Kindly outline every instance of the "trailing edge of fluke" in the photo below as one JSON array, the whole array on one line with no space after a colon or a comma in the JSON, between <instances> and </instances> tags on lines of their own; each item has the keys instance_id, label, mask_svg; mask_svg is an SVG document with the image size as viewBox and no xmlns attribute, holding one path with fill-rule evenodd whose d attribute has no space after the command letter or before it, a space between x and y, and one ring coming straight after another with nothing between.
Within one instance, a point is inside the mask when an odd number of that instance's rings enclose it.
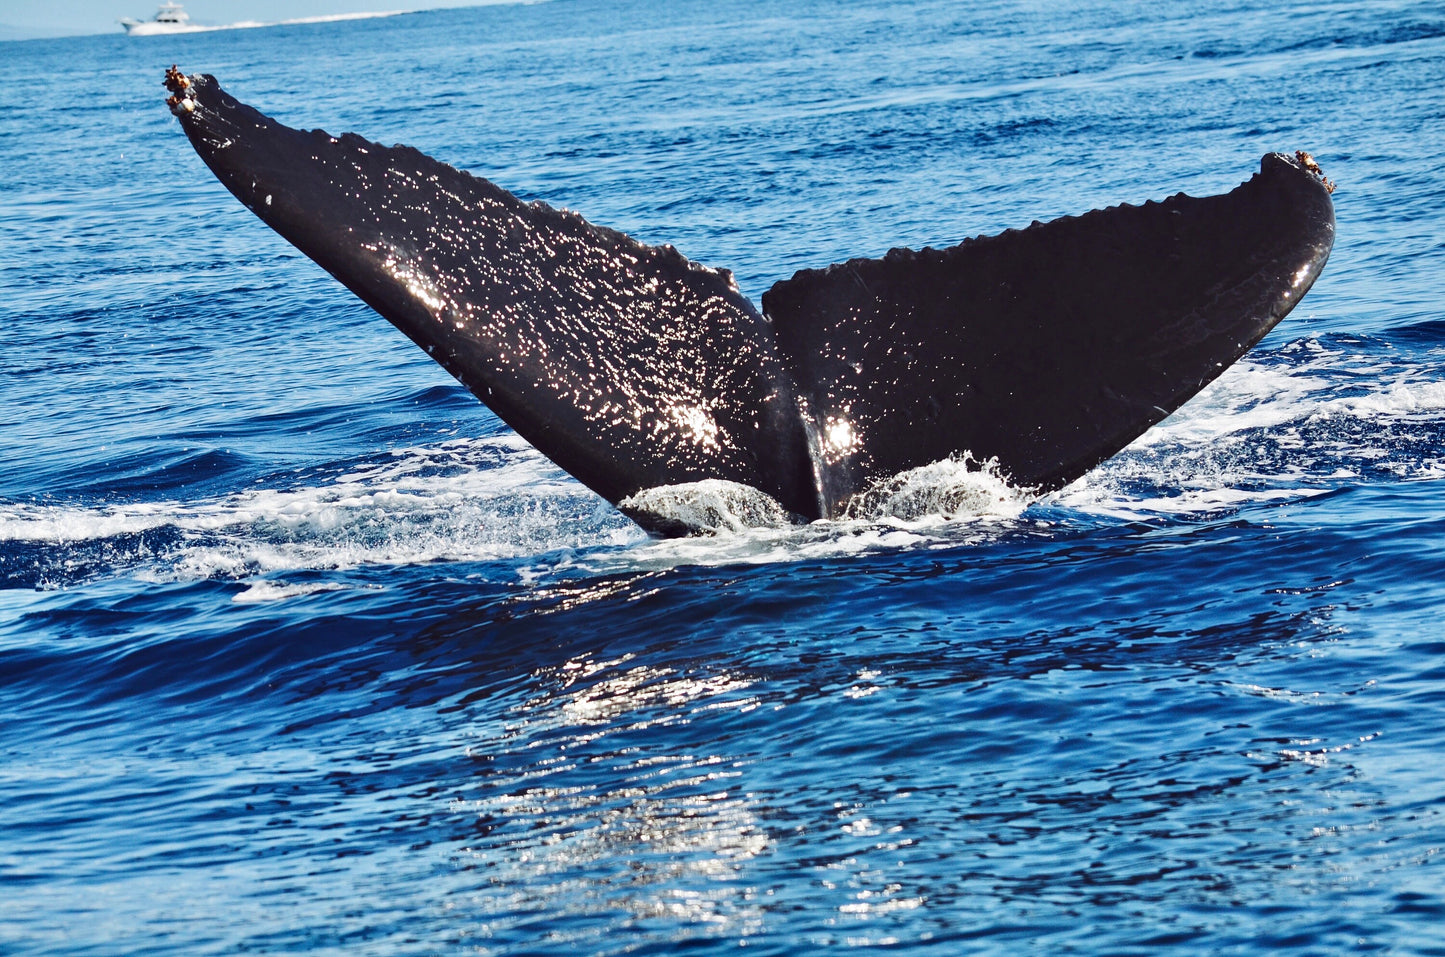
<instances>
[{"instance_id":1,"label":"trailing edge of fluke","mask_svg":"<svg viewBox=\"0 0 1445 957\"><path fill-rule=\"evenodd\" d=\"M670 246L653 247L540 202L526 203L494 184L403 146L289 128L229 96L210 75L184 75L173 67L166 76L170 105L199 156L243 204L412 339L539 451L615 505L646 489L717 478L761 489L802 520L840 515L854 496L907 470L966 453L975 461L993 460L1013 484L1044 492L1067 485L1183 404L1259 341L1306 293L1325 265L1335 237L1331 185L1307 154L1267 154L1255 176L1225 195L1110 207L940 249L905 250L801 272L772 286L758 310L739 292L730 273L691 262ZM628 512L656 532L682 531L663 518Z\"/></svg>"}]
</instances>

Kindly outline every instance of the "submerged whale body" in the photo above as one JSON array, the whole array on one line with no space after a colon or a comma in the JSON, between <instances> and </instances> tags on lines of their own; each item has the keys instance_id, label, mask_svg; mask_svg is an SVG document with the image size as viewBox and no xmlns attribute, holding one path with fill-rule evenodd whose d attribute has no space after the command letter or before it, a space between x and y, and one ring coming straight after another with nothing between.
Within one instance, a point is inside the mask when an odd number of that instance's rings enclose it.
<instances>
[{"instance_id":1,"label":"submerged whale body","mask_svg":"<svg viewBox=\"0 0 1445 957\"><path fill-rule=\"evenodd\" d=\"M938 249L904 250L798 273L764 293L761 312L740 293L731 276L539 202L526 203L494 184L404 147L287 127L229 96L210 75L185 76L171 68L169 103L201 159L242 203L411 338L540 452L652 531L681 532L676 522L625 506L637 492L717 479L759 489L801 520L841 515L854 497L900 473L957 455L992 461L1011 483L1046 493L1075 480L1180 406L1253 346L1299 301L1325 266L1335 235L1330 185L1307 155L1266 154L1257 175L1227 194L1112 207Z\"/></svg>"}]
</instances>

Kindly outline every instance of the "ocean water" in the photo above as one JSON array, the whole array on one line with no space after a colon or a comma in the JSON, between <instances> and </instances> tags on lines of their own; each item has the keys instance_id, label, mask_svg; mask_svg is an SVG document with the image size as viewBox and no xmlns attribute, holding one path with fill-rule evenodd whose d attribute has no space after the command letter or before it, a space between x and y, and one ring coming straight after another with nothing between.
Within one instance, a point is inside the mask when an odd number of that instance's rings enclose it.
<instances>
[{"instance_id":1,"label":"ocean water","mask_svg":"<svg viewBox=\"0 0 1445 957\"><path fill-rule=\"evenodd\" d=\"M0 946L5 954L431 954L818 953L878 946L915 954L1445 954L1445 246L1445 3L1357 0L1140 3L563 0L165 38L98 37L0 43ZM162 70L215 73L229 91L290 124L407 143L510 188L735 272L753 299L796 269L986 233L1119 202L1225 191L1251 175L1265 151L1309 149L1337 183L1338 242L1324 275L1294 314L1207 391L1080 482L1035 503L987 477L940 471L901 508L852 521L654 541L528 447L398 333L239 206L201 165L163 105Z\"/></svg>"}]
</instances>

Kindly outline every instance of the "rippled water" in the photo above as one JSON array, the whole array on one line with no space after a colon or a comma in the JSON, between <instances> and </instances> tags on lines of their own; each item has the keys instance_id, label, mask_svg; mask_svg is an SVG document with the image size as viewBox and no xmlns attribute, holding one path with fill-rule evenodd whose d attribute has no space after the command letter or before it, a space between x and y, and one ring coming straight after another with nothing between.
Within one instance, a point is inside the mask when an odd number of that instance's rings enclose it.
<instances>
[{"instance_id":1,"label":"rippled water","mask_svg":"<svg viewBox=\"0 0 1445 957\"><path fill-rule=\"evenodd\" d=\"M1445 8L1436 3L1177 4L638 2L580 0L164 38L104 37L0 43L0 951L11 953L537 953L812 952L878 944L931 953L1442 953L1445 654L1436 612L1445 596L1445 267L1439 211L1445 204ZM1311 149L1335 181L1339 242L1322 278L1294 315L1205 393L1082 481L1034 505L981 478L938 513L656 542L529 449L412 345L238 206L202 167L162 105L161 71L175 61L290 123L408 143L511 188L734 271L751 297L798 268L976 235L1113 203L1232 189L1268 150Z\"/></svg>"}]
</instances>

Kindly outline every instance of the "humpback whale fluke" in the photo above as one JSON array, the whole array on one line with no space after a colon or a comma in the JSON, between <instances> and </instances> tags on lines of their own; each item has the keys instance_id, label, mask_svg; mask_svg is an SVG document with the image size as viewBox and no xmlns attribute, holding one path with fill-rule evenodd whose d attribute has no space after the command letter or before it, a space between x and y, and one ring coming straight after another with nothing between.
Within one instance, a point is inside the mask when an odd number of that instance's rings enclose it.
<instances>
[{"instance_id":1,"label":"humpback whale fluke","mask_svg":"<svg viewBox=\"0 0 1445 957\"><path fill-rule=\"evenodd\" d=\"M1306 293L1328 259L1334 234L1331 186L1307 154L1264 156L1259 173L1228 194L1113 207L939 249L903 250L799 273L764 293L761 313L740 293L731 276L539 202L526 203L494 184L404 147L286 127L226 94L212 76L184 74L167 72L168 102L201 159L242 203L411 338L543 454L615 505L645 489L715 479L751 485L803 520L839 515L853 496L903 471L967 452L976 462L994 459L1012 483L1048 491L1070 483L1180 406L1262 338ZM644 514L632 515L657 532L679 530Z\"/></svg>"}]
</instances>

